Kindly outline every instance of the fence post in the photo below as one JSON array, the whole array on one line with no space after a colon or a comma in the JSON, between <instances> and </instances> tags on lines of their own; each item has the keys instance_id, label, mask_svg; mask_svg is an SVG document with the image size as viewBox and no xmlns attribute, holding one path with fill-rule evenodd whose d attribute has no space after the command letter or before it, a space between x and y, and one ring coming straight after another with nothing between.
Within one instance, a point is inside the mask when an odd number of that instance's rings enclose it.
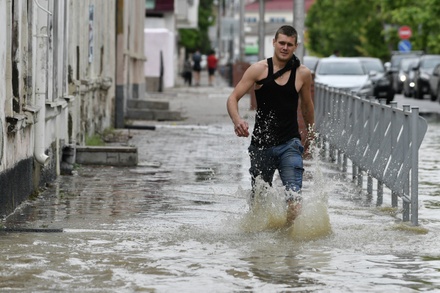
<instances>
[{"instance_id":1,"label":"fence post","mask_svg":"<svg viewBox=\"0 0 440 293\"><path fill-rule=\"evenodd\" d=\"M410 219L409 215L410 211L410 204L408 201L404 200L402 200L403 210L403 221L409 221ZM405 180L404 193L404 195L410 195L409 183L410 181L409 174L407 180ZM410 111L410 105L403 105L403 111L408 112ZM408 143L409 138L407 137L405 137L404 142L405 145L408 145L409 141Z\"/></svg>"},{"instance_id":2,"label":"fence post","mask_svg":"<svg viewBox=\"0 0 440 293\"><path fill-rule=\"evenodd\" d=\"M375 107L370 107L369 110L370 114L369 115L370 118L368 135L368 144L371 144L372 140L372 134L374 133L374 129L375 125L371 120L371 117L375 117ZM373 195L373 178L371 174L371 171L368 172L367 183L367 194L372 195ZM370 102L372 102L376 99L374 98L376 97L372 96L367 97L369 98Z\"/></svg>"},{"instance_id":3,"label":"fence post","mask_svg":"<svg viewBox=\"0 0 440 293\"><path fill-rule=\"evenodd\" d=\"M391 200L392 207L397 207L398 205L398 197L397 192L393 190L391 196L392 197ZM392 101L391 103L390 101L390 106L393 110L393 115L391 123L394 125L395 119L395 114L394 109L398 108L397 107L397 103L396 101ZM391 129L392 133L391 135L393 138L397 134L393 133L395 132L395 128L393 126ZM394 149L395 145L395 143L393 139L391 141L391 148Z\"/></svg>"},{"instance_id":4,"label":"fence post","mask_svg":"<svg viewBox=\"0 0 440 293\"><path fill-rule=\"evenodd\" d=\"M411 221L413 225L418 225L418 156L417 133L417 125L419 113L419 107L412 107L411 124L411 154L412 158L411 167Z\"/></svg>"}]
</instances>

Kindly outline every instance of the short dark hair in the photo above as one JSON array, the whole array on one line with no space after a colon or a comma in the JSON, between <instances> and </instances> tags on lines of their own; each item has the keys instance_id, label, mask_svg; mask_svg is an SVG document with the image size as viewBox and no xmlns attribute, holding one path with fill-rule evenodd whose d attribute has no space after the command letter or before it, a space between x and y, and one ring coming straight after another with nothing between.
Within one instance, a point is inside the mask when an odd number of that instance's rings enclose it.
<instances>
[{"instance_id":1,"label":"short dark hair","mask_svg":"<svg viewBox=\"0 0 440 293\"><path fill-rule=\"evenodd\" d=\"M297 43L298 39L298 34L295 28L289 25L283 25L276 31L275 35L275 39L277 39L279 34L282 34L290 37L294 37L295 39L295 44Z\"/></svg>"}]
</instances>

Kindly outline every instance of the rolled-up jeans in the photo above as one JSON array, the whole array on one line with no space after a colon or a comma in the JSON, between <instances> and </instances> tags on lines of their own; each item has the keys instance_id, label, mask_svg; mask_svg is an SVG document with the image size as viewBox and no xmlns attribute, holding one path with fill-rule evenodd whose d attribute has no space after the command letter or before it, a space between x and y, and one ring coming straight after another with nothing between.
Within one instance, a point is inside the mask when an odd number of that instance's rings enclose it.
<instances>
[{"instance_id":1,"label":"rolled-up jeans","mask_svg":"<svg viewBox=\"0 0 440 293\"><path fill-rule=\"evenodd\" d=\"M278 170L281 180L287 191L292 191L298 193L301 191L304 170L302 157L304 149L299 138L294 138L280 145L264 149L258 148L252 145L248 148L250 157L251 166L249 170L252 180L252 188L254 188L256 178L260 176L267 183L272 186L272 183L275 170ZM292 196L287 193L287 201Z\"/></svg>"}]
</instances>

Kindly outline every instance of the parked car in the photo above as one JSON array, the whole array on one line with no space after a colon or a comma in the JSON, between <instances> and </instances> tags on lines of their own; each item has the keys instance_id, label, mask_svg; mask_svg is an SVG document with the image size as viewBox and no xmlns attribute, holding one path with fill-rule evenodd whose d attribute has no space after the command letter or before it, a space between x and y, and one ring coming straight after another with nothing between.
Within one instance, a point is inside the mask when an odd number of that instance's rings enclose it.
<instances>
[{"instance_id":1,"label":"parked car","mask_svg":"<svg viewBox=\"0 0 440 293\"><path fill-rule=\"evenodd\" d=\"M403 82L403 95L406 97L414 97L415 77L415 72L414 68L418 64L419 60L419 57L414 57L416 58L411 58L405 59L401 61L400 69L401 73L401 79Z\"/></svg>"},{"instance_id":2,"label":"parked car","mask_svg":"<svg viewBox=\"0 0 440 293\"><path fill-rule=\"evenodd\" d=\"M414 94L415 98L419 99L423 99L425 94L431 94L429 79L433 72L434 67L438 64L440 64L440 55L422 55L418 63L414 68L415 72L415 81Z\"/></svg>"},{"instance_id":3,"label":"parked car","mask_svg":"<svg viewBox=\"0 0 440 293\"><path fill-rule=\"evenodd\" d=\"M385 98L388 104L394 99L394 90L392 86L392 76L389 71L386 71L384 66L382 62L379 58L369 57L359 57L359 59L369 74L373 84L373 95L377 98Z\"/></svg>"},{"instance_id":4,"label":"parked car","mask_svg":"<svg viewBox=\"0 0 440 293\"><path fill-rule=\"evenodd\" d=\"M400 62L404 59L417 57L422 55L424 53L421 51L401 52L397 51L393 51L392 54L391 59L387 66L393 77L392 79L393 81L393 88L395 92L400 94L402 92L403 88L403 83L399 74L399 70Z\"/></svg>"},{"instance_id":5,"label":"parked car","mask_svg":"<svg viewBox=\"0 0 440 293\"><path fill-rule=\"evenodd\" d=\"M368 73L358 58L340 57L336 58L330 57L319 59L316 69L315 76L315 82L342 89L355 92L360 95L370 96L373 95L373 85Z\"/></svg>"},{"instance_id":6,"label":"parked car","mask_svg":"<svg viewBox=\"0 0 440 293\"><path fill-rule=\"evenodd\" d=\"M430 82L431 100L433 101L438 100L440 103L440 64L438 64L434 69L431 76L430 77Z\"/></svg>"},{"instance_id":7,"label":"parked car","mask_svg":"<svg viewBox=\"0 0 440 293\"><path fill-rule=\"evenodd\" d=\"M311 73L314 73L316 68L316 66L320 58L315 56L304 56L303 59L303 64L313 72Z\"/></svg>"}]
</instances>

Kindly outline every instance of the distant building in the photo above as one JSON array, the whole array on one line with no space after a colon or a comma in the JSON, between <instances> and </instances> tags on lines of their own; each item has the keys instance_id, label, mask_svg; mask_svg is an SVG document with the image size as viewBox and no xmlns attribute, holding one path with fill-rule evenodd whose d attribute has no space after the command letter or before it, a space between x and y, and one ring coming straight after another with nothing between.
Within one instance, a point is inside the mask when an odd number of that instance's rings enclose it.
<instances>
[{"instance_id":1,"label":"distant building","mask_svg":"<svg viewBox=\"0 0 440 293\"><path fill-rule=\"evenodd\" d=\"M294 0L265 0L265 50L264 55L266 58L272 56L273 51L272 42L276 30L281 26L286 24L293 25L294 21L293 17L294 15ZM245 55L258 55L259 18L259 0L254 0L253 2L246 5L245 8ZM304 0L306 14L315 1L316 0Z\"/></svg>"},{"instance_id":2,"label":"distant building","mask_svg":"<svg viewBox=\"0 0 440 293\"><path fill-rule=\"evenodd\" d=\"M144 71L147 91L157 91L162 88L167 88L174 87L176 79L183 65L184 59L184 53L178 51L178 30L184 28L198 29L198 16L199 0L146 0L145 27L145 53L147 60L144 66ZM156 41L161 38L164 42Z\"/></svg>"}]
</instances>

